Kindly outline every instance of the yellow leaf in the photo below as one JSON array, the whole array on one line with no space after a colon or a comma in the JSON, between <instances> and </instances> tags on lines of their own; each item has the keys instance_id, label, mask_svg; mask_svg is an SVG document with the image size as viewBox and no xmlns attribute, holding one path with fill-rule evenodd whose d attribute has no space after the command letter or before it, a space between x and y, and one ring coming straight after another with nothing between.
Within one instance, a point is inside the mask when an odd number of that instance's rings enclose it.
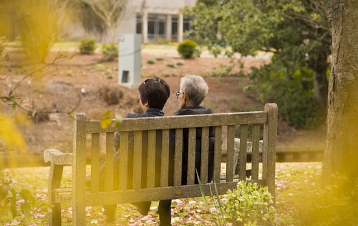
<instances>
[{"instance_id":1,"label":"yellow leaf","mask_svg":"<svg viewBox=\"0 0 358 226\"><path fill-rule=\"evenodd\" d=\"M12 118L2 114L0 114L0 140L4 142L6 146L10 149L16 147L20 149L24 149L25 147L25 142L23 138L22 134L15 124Z\"/></svg>"},{"instance_id":2,"label":"yellow leaf","mask_svg":"<svg viewBox=\"0 0 358 226\"><path fill-rule=\"evenodd\" d=\"M108 111L104 113L103 113L100 120L100 124L102 128L103 129L107 129L109 125L110 126L111 125L113 117L113 115L112 111Z\"/></svg>"}]
</instances>

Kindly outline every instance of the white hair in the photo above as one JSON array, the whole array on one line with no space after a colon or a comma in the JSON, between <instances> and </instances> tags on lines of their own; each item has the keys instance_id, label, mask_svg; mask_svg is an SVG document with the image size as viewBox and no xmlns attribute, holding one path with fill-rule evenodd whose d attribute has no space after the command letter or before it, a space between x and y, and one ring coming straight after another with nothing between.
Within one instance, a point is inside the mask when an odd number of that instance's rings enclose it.
<instances>
[{"instance_id":1,"label":"white hair","mask_svg":"<svg viewBox=\"0 0 358 226\"><path fill-rule=\"evenodd\" d=\"M209 88L207 84L201 76L195 75L187 75L182 78L181 77L180 86L180 92L185 92L188 98L187 103L187 105L195 106L199 106L205 98L208 93Z\"/></svg>"}]
</instances>

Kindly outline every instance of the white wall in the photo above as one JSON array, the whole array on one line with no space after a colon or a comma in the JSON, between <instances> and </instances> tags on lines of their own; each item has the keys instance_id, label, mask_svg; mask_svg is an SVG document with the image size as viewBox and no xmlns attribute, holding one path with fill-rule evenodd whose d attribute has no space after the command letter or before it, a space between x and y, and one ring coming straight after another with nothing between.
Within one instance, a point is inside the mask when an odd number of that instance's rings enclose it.
<instances>
[{"instance_id":1,"label":"white wall","mask_svg":"<svg viewBox=\"0 0 358 226\"><path fill-rule=\"evenodd\" d=\"M168 14L177 15L180 10L185 6L194 6L196 0L147 0L146 9L149 13L164 14ZM136 34L136 15L140 14L141 10L142 0L128 0L127 7L124 15L122 21L117 30L117 34ZM86 34L80 22L76 21L72 20L67 21L64 27L65 30L61 33L68 39L71 40L78 40L82 38L87 36L96 37L98 42L110 42L111 40L110 35Z\"/></svg>"}]
</instances>

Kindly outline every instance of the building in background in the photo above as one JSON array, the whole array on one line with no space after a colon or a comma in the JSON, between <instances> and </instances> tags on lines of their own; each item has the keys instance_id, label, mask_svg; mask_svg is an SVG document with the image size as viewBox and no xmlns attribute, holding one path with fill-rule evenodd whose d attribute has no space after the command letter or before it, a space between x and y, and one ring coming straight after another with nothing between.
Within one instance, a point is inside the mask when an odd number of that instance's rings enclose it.
<instances>
[{"instance_id":1,"label":"building in background","mask_svg":"<svg viewBox=\"0 0 358 226\"><path fill-rule=\"evenodd\" d=\"M190 18L185 18L181 12L182 9L186 6L193 7L196 1L197 0L178 0L174 1L164 0L128 0L127 7L123 16L121 24L116 28L117 40L119 34L142 34L142 42L145 43L158 37L167 39L168 41L179 42L183 40L185 31L190 29ZM95 37L98 42L112 42L110 35L107 33L90 32L85 29L79 18L75 17L78 15L77 8L73 8L70 14L65 21L62 27L59 38L66 40L71 40L78 41L85 37ZM10 12L4 12L0 14L0 37L5 37L9 40L13 40L21 34L16 26L16 20L9 15L6 15Z\"/></svg>"},{"instance_id":2,"label":"building in background","mask_svg":"<svg viewBox=\"0 0 358 226\"><path fill-rule=\"evenodd\" d=\"M185 18L181 12L182 9L186 6L192 7L195 3L195 0L178 0L174 1L162 0L133 0L128 2L127 8L122 22L118 29L119 29L120 33L132 33L142 34L142 38L144 43L157 37L165 38L170 41L174 41L179 42L183 40L185 31L190 29L190 18Z\"/></svg>"}]
</instances>

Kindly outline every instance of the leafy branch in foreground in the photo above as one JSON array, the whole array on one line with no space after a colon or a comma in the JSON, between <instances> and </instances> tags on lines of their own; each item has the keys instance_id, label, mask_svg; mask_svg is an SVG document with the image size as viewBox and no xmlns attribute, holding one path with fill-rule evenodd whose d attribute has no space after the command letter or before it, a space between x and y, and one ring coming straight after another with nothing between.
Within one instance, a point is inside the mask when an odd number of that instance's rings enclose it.
<instances>
[{"instance_id":1,"label":"leafy branch in foreground","mask_svg":"<svg viewBox=\"0 0 358 226\"><path fill-rule=\"evenodd\" d=\"M30 211L35 202L35 198L28 189L23 189L22 188L20 192L15 191L17 190L11 186L12 181L9 177L9 172L4 169L0 169L0 206L5 206L9 205L9 207L13 217L16 217L18 214L17 202L21 200L21 210L27 220L30 216Z\"/></svg>"}]
</instances>

